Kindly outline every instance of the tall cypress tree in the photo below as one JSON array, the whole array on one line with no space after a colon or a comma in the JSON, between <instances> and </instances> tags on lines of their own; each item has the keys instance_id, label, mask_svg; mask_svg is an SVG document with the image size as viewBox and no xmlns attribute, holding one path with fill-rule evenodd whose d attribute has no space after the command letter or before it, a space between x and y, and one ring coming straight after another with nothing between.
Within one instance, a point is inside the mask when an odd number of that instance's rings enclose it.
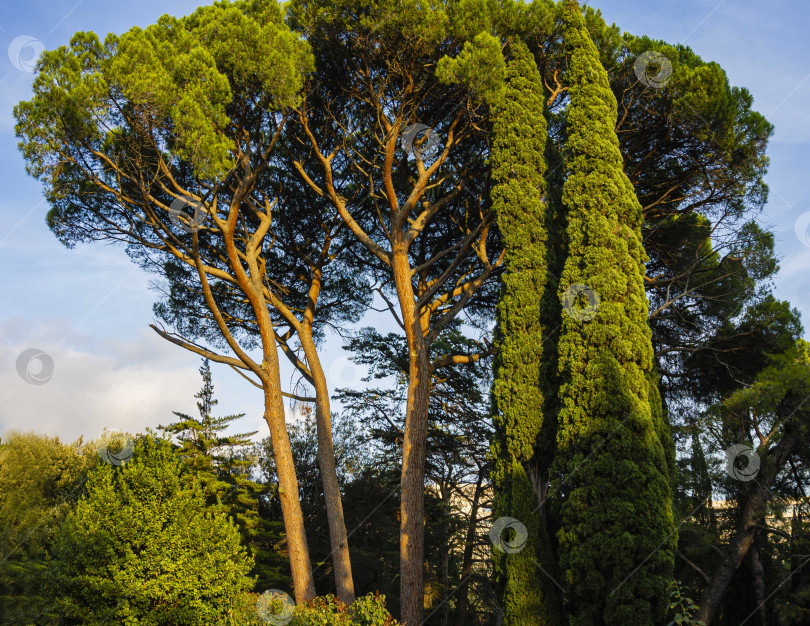
<instances>
[{"instance_id":1,"label":"tall cypress tree","mask_svg":"<svg viewBox=\"0 0 810 626\"><path fill-rule=\"evenodd\" d=\"M554 469L559 564L566 590L567 610L571 625L616 624L652 624L662 617L673 566L674 531L667 459L660 437L664 431L657 389L652 383L653 354L643 279L647 258L641 240L642 210L624 170L616 132L617 104L577 1L566 0L563 17L563 37L567 61L567 79L570 101L567 108L566 175L562 198L567 214L568 253L558 289L562 302L577 293L597 305L595 314L583 315L578 301L563 318L559 342L560 400Z\"/></svg>"},{"instance_id":2,"label":"tall cypress tree","mask_svg":"<svg viewBox=\"0 0 810 626\"><path fill-rule=\"evenodd\" d=\"M554 568L541 507L547 467L543 463L548 455L540 453L541 432L548 429L547 413L548 401L555 393L548 371L553 361L554 345L549 342L555 310L555 281L549 281L546 228L547 214L545 171L546 126L542 82L532 54L521 41L510 41L511 58L506 69L505 93L494 107L493 139L491 161L493 182L492 199L505 250L505 269L502 290L497 309L495 376L492 391L496 437L492 447L496 518L513 517L525 526L527 533L525 548L494 552L503 590L503 610L505 623L511 626L559 623L554 584L550 576Z\"/></svg>"}]
</instances>

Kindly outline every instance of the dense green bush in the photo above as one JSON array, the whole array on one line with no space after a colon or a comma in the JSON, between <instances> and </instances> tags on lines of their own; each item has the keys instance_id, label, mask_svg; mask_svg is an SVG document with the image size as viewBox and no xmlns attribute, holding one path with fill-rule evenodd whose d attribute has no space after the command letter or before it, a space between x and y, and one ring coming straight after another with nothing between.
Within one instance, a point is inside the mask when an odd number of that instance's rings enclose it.
<instances>
[{"instance_id":1,"label":"dense green bush","mask_svg":"<svg viewBox=\"0 0 810 626\"><path fill-rule=\"evenodd\" d=\"M136 444L133 459L122 468L103 463L90 474L85 495L67 518L58 535L51 565L53 583L54 613L63 617L63 624L119 624L180 625L215 624L223 620L238 595L253 585L247 575L252 565L233 522L223 514L208 511L200 486L189 487L181 478L183 466L167 442L145 435Z\"/></svg>"},{"instance_id":2,"label":"dense green bush","mask_svg":"<svg viewBox=\"0 0 810 626\"><path fill-rule=\"evenodd\" d=\"M11 432L4 436L0 448L0 624L44 624L48 601L46 588L47 579L47 554L52 548L55 535L79 497L88 471L98 462L99 457L94 448L80 440L72 444L63 443L56 437Z\"/></svg>"}]
</instances>

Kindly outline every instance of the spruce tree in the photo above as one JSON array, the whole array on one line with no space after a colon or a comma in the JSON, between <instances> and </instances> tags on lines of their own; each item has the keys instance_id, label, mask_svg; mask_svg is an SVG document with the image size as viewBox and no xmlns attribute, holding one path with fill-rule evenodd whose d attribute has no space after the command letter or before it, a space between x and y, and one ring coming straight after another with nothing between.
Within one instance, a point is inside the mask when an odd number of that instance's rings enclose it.
<instances>
[{"instance_id":1,"label":"spruce tree","mask_svg":"<svg viewBox=\"0 0 810 626\"><path fill-rule=\"evenodd\" d=\"M548 468L544 464L549 451L538 446L542 431L548 429L548 401L555 395L548 366L553 362L554 345L550 341L555 315L555 281L549 280L547 247L545 169L546 127L542 81L532 54L521 41L511 41L503 98L494 106L493 138L491 161L493 182L492 201L504 247L505 272L497 312L495 374L492 393L496 436L492 449L495 496L495 518L512 517L525 526L527 534L525 547L521 550L504 552L495 547L494 554L503 590L503 611L505 623L510 625L559 624L554 584L549 574L554 571L542 508L537 505Z\"/></svg>"},{"instance_id":2,"label":"spruce tree","mask_svg":"<svg viewBox=\"0 0 810 626\"><path fill-rule=\"evenodd\" d=\"M240 531L243 544L248 547L255 561L254 573L258 576L257 589L263 589L285 580L278 572L284 565L272 548L280 539L276 525L262 519L259 513L259 497L266 488L251 478L254 461L249 451L253 448L251 438L256 432L225 434L226 430L245 414L216 417L212 414L219 401L215 397L209 361L205 358L200 369L203 385L196 395L199 418L179 412L172 412L181 419L159 429L176 437L179 446L178 455L190 470L184 474L186 480L199 485L209 507L232 517Z\"/></svg>"},{"instance_id":3,"label":"spruce tree","mask_svg":"<svg viewBox=\"0 0 810 626\"><path fill-rule=\"evenodd\" d=\"M255 499L246 498L247 493L260 491L260 485L249 479L251 461L239 452L251 445L251 438L256 432L233 434L224 433L236 421L243 418L244 413L218 417L213 416L212 412L219 401L215 398L209 361L205 358L199 370L204 384L196 395L199 418L176 411L172 413L181 420L165 426L159 426L160 430L177 437L180 449L178 453L192 472L188 475L201 484L203 491L211 506L218 501L239 521L240 526L251 525L248 520L251 515L249 509L254 508Z\"/></svg>"},{"instance_id":4,"label":"spruce tree","mask_svg":"<svg viewBox=\"0 0 810 626\"><path fill-rule=\"evenodd\" d=\"M559 559L570 624L652 624L662 617L666 604L666 589L672 575L675 536L666 453L660 437L665 431L653 376L653 355L644 282L646 256L641 240L642 208L625 173L616 132L617 104L577 1L566 0L563 17L563 41L568 64L566 78L570 100L567 107L566 176L562 198L567 214L567 255L559 287L560 301L573 303L563 316L559 341L560 405L553 477ZM586 312L579 307L593 305Z\"/></svg>"}]
</instances>

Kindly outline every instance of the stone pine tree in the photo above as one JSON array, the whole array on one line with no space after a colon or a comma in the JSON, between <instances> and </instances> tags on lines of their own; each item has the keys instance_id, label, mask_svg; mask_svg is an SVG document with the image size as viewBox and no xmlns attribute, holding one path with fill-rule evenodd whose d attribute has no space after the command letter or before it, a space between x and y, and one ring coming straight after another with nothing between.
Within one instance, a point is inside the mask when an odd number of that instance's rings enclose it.
<instances>
[{"instance_id":1,"label":"stone pine tree","mask_svg":"<svg viewBox=\"0 0 810 626\"><path fill-rule=\"evenodd\" d=\"M494 554L503 590L503 612L506 625L560 624L553 580L546 574L554 571L542 507L537 506L544 496L542 485L546 483L548 450L541 452L541 432L548 429L548 408L556 390L551 386L548 368L553 361L554 344L550 339L554 329L556 282L548 273L545 172L546 125L542 82L533 55L521 41L509 42L511 57L506 70L505 92L494 108L491 162L493 182L492 201L504 247L505 270L497 312L495 376L492 393L496 434L492 448L496 518L513 517L526 527L526 546L519 550L520 532L504 530L515 535L500 537L500 542L513 542L504 552L496 544Z\"/></svg>"},{"instance_id":2,"label":"stone pine tree","mask_svg":"<svg viewBox=\"0 0 810 626\"><path fill-rule=\"evenodd\" d=\"M562 198L567 214L567 254L558 292L565 307L558 349L561 384L553 484L561 581L566 589L566 608L571 625L614 624L652 624L662 617L667 586L672 576L675 535L666 455L659 436L663 432L656 388L650 384L653 360L644 277L646 257L641 238L642 209L625 174L616 132L617 104L577 1L567 0L563 16L563 39L567 63L567 82L570 100L567 109L566 176Z\"/></svg>"},{"instance_id":3,"label":"stone pine tree","mask_svg":"<svg viewBox=\"0 0 810 626\"><path fill-rule=\"evenodd\" d=\"M291 111L301 100L305 77L314 67L309 45L285 24L285 12L277 2L245 0L208 5L183 18L164 16L154 24L101 39L91 31L74 34L69 44L44 53L39 61L31 99L16 106L17 131L30 174L43 181L50 210L47 223L68 247L79 241L123 242L134 263L167 279L169 294L185 286L175 279L177 266L191 270L189 313L200 315L188 325L200 332L187 337L172 328L161 336L191 351L236 368L260 387L264 401L263 417L272 436L280 484L279 490L295 597L300 602L315 597L312 568L286 427L277 340L285 334L273 307L290 284L289 274L280 273L276 258L286 259L276 245L274 211L288 189L276 176L280 146ZM334 538L334 576L348 583L350 568L346 541ZM326 504L333 527L345 526L340 509ZM191 342L198 337L218 353ZM205 304L204 312L195 304L200 298Z\"/></svg>"}]
</instances>

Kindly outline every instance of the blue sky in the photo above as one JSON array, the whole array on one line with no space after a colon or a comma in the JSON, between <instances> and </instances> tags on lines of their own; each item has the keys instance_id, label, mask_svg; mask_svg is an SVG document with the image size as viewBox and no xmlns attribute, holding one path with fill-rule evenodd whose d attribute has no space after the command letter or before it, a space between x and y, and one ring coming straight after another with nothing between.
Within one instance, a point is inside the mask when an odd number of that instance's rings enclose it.
<instances>
[{"instance_id":1,"label":"blue sky","mask_svg":"<svg viewBox=\"0 0 810 626\"><path fill-rule=\"evenodd\" d=\"M23 2L0 0L0 280L3 286L0 314L0 436L11 430L35 430L68 438L97 436L105 426L134 432L170 420L172 410L194 412L193 394L199 387L198 358L161 340L149 328L155 294L149 289L150 277L134 268L122 250L96 245L67 250L57 242L43 222L46 209L39 184L26 175L13 130L12 106L29 95L33 75L26 70L33 47L15 51L28 42L50 49L66 43L75 31L121 32L135 25L145 26L164 13L187 14L201 3L195 0L122 2L114 3L97 0L36 0ZM782 269L776 281L776 295L793 303L810 325L810 199L807 186L810 158L810 48L807 42L808 17L802 2L779 0L716 0L654 3L638 0L601 0L589 3L624 30L691 46L704 60L718 61L734 84L747 87L754 95L755 107L777 127L769 149L771 164L767 180L772 194L761 221L775 231ZM243 427L264 430L258 392L226 368L215 365L214 376L222 414L247 412ZM29 385L18 376L15 365L19 353L37 347L53 357L53 377L44 385ZM324 359L332 384L352 385L361 374L341 353L339 341L331 341ZM283 377L288 383L292 374L287 368ZM387 325L384 317L372 322Z\"/></svg>"}]
</instances>

